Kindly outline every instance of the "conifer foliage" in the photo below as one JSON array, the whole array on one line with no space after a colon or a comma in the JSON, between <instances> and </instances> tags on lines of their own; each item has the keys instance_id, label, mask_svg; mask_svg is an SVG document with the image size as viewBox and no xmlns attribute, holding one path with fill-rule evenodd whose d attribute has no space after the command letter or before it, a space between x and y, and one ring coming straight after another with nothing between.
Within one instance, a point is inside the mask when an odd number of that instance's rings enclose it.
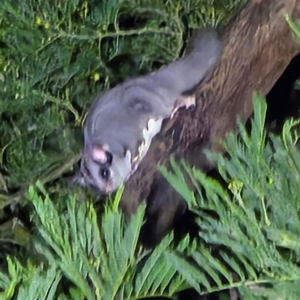
<instances>
[{"instance_id":1,"label":"conifer foliage","mask_svg":"<svg viewBox=\"0 0 300 300\"><path fill-rule=\"evenodd\" d=\"M287 121L280 136L266 135L264 128L266 104L264 99L256 95L254 99L255 112L250 133L239 123L239 136L229 134L224 143L229 157L213 154L207 155L217 162L219 171L226 184L222 185L214 179L207 177L200 171L190 167L184 163L176 164L173 160L171 172L161 167L161 171L178 192L185 198L191 210L198 216L199 240L191 240L188 236L175 246L173 242L172 234L168 235L159 246L152 250L143 249L138 242L139 233L142 225L145 208L142 204L137 214L125 225L122 214L117 209L122 190L119 191L115 199L106 205L103 215L99 218L92 204L88 201L77 203L75 195L66 195L60 199L65 205L59 208L53 203L43 185L39 183L30 187L26 197L33 207L32 218L34 225L32 252L25 261L7 256L8 272L0 272L1 299L139 299L143 297L162 296L173 297L175 293L188 287L194 287L201 295L236 287L248 299L298 299L300 274L298 237L300 228L299 215L299 193L300 155L297 146L299 136L296 129L299 121ZM197 193L192 193L184 183L182 177L183 169L189 173L197 189Z\"/></svg>"},{"instance_id":2,"label":"conifer foliage","mask_svg":"<svg viewBox=\"0 0 300 300\"><path fill-rule=\"evenodd\" d=\"M72 0L68 1L56 0L45 1L41 0L2 0L0 7L0 72L1 94L0 111L2 115L0 134L1 147L3 151L5 167L9 172L5 182L8 187L26 186L38 179L48 182L69 167L78 157L80 143L74 136L81 126L88 108L95 95L104 89L112 86L128 77L148 72L175 59L181 54L189 29L203 26L208 23L217 25L226 21L245 0L218 0L214 1L174 0L170 1L152 0L108 0L94 1Z\"/></svg>"}]
</instances>

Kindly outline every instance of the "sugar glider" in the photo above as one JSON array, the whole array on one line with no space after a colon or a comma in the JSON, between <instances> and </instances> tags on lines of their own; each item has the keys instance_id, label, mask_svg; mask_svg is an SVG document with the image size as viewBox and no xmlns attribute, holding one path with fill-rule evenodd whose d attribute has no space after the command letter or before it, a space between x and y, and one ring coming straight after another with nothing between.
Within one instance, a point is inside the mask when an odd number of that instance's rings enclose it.
<instances>
[{"instance_id":1,"label":"sugar glider","mask_svg":"<svg viewBox=\"0 0 300 300\"><path fill-rule=\"evenodd\" d=\"M114 192L123 183L127 181L136 170L149 148L153 137L161 130L161 126L164 119L173 117L175 112L181 107L188 107L196 103L194 96L183 96L184 92L191 90L202 80L206 73L212 69L218 61L222 50L222 45L215 30L211 28L198 30L194 38L191 52L178 60L156 71L145 76L130 79L96 97L89 110L84 127L84 145L80 169L81 177L77 181L83 185L93 187L100 192L107 194Z\"/></svg>"}]
</instances>

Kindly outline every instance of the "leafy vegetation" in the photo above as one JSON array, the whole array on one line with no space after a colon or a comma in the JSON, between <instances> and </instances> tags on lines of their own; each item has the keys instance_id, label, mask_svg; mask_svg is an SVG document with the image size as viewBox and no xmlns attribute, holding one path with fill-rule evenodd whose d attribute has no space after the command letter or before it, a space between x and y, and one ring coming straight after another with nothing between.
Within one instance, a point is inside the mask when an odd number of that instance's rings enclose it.
<instances>
[{"instance_id":1,"label":"leafy vegetation","mask_svg":"<svg viewBox=\"0 0 300 300\"><path fill-rule=\"evenodd\" d=\"M177 165L173 160L171 172L161 167L162 172L174 187L187 201L190 209L198 216L199 240L191 240L188 235L178 246L173 243L172 234L168 235L159 246L152 250L145 250L137 243L145 209L144 204L128 224L124 224L123 216L117 209L122 191L121 189L114 200L106 205L104 215L99 219L93 206L89 201L79 203L74 195L66 195L60 199L65 204L59 208L51 200L48 193L40 183L30 187L26 197L33 207L32 221L35 225L31 255L27 255L25 262L15 258L7 258L8 274L0 273L0 285L3 299L138 299L144 297L163 295L171 298L175 293L188 287L193 287L201 294L233 288L238 288L241 294L251 299L298 299L300 274L299 257L299 196L300 156L297 146L299 136L295 128L300 122L291 120L285 123L281 136L267 135L264 129L266 110L266 104L264 99L256 95L254 99L255 112L250 133L239 123L239 135L229 134L224 143L229 157L208 153L209 158L218 163L218 169L225 183L224 185L194 168L188 166L183 162ZM189 173L197 189L197 193L192 193L182 180L182 169Z\"/></svg>"},{"instance_id":2,"label":"leafy vegetation","mask_svg":"<svg viewBox=\"0 0 300 300\"><path fill-rule=\"evenodd\" d=\"M245 0L157 1L142 0L128 1L123 0L89 1L78 0L64 1L56 0L50 1L32 0L18 1L2 0L0 7L0 113L1 119L0 142L0 264L5 274L7 265L5 262L7 254L22 256L26 260L28 253L21 253L31 243L33 226L28 218L32 208L24 198L30 185L35 186L37 181L42 184L58 209L64 209L64 199L69 198L82 200L89 199L89 195L73 186L65 186L65 182L60 179L62 174L73 172L80 157L81 139L81 128L88 108L95 95L104 89L115 85L126 77L146 73L177 58L182 52L191 28L201 27L208 23L216 26L227 22Z\"/></svg>"},{"instance_id":3,"label":"leafy vegetation","mask_svg":"<svg viewBox=\"0 0 300 300\"><path fill-rule=\"evenodd\" d=\"M79 132L87 110L94 96L105 88L113 86L127 77L145 73L175 59L181 54L189 29L203 26L207 23L217 25L226 22L244 0L193 1L189 0L163 1L135 0L131 1L119 0L88 1L78 0L64 1L20 0L14 1L2 0L0 10L0 42L1 120L0 137L2 153L0 163L7 172L3 172L2 189L9 189L27 186L37 180L49 182L64 172L79 159L78 155L81 144L76 133ZM1 207L12 199L4 199Z\"/></svg>"}]
</instances>

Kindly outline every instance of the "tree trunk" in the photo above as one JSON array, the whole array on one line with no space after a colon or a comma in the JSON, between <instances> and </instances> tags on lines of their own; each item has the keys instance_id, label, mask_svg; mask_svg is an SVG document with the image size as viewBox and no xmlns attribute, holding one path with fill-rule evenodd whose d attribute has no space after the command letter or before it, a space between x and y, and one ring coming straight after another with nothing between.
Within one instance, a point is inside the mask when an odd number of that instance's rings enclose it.
<instances>
[{"instance_id":1,"label":"tree trunk","mask_svg":"<svg viewBox=\"0 0 300 300\"><path fill-rule=\"evenodd\" d=\"M157 213L156 227L162 236L171 224L172 225L174 217L179 208L184 206L183 202L160 176L157 172L157 165L167 163L171 153L180 158L184 158L188 163L203 168L205 164L205 160L200 151L205 145L216 151L221 150L217 141L227 132L235 129L237 115L245 123L253 112L252 103L252 92L257 91L264 96L268 93L294 56L300 51L300 46L294 41L291 30L285 20L286 13L294 20L300 17L300 0L249 0L239 14L225 29L222 36L224 47L223 53L219 63L209 78L196 88L197 105L195 109L188 111L183 111L174 119L165 121L162 132L154 139L149 151L136 172L126 185L121 203L121 207L127 215L133 214L142 199L152 199L149 210L153 214Z\"/></svg>"}]
</instances>

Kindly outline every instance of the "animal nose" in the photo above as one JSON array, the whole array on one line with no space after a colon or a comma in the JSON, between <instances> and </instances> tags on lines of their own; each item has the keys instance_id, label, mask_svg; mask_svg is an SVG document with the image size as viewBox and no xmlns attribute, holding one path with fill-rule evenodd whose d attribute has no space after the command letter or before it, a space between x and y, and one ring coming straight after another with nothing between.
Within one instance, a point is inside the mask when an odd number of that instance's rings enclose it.
<instances>
[{"instance_id":1,"label":"animal nose","mask_svg":"<svg viewBox=\"0 0 300 300\"><path fill-rule=\"evenodd\" d=\"M107 184L105 188L105 192L108 194L113 192L113 188L111 184Z\"/></svg>"}]
</instances>

